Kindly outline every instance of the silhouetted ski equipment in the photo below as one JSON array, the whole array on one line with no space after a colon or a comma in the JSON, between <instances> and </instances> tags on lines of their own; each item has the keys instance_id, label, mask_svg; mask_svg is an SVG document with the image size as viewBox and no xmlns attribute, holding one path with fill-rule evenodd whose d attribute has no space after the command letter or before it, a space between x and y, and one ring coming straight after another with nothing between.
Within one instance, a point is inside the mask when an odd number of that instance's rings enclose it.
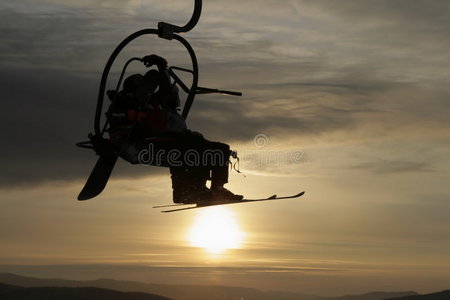
<instances>
[{"instance_id":1,"label":"silhouetted ski equipment","mask_svg":"<svg viewBox=\"0 0 450 300\"><path fill-rule=\"evenodd\" d=\"M100 194L104 189L107 183L112 172L116 162L118 158L118 154L112 157L108 157L100 155L86 183L79 195L77 199L81 201L90 199Z\"/></svg>"},{"instance_id":2,"label":"silhouetted ski equipment","mask_svg":"<svg viewBox=\"0 0 450 300\"><path fill-rule=\"evenodd\" d=\"M304 190L303 192L293 195L289 196L277 197L277 195L273 195L267 198L255 199L245 199L232 201L230 200L214 200L197 203L187 204L164 205L160 206L154 206L153 208L175 207L176 206L188 206L188 207L177 208L175 209L164 210L161 212L165 213L189 210L214 206L234 204L265 201L277 200L288 199L292 199L300 197L305 194ZM194 206L190 206L188 205L196 205Z\"/></svg>"},{"instance_id":3,"label":"silhouetted ski equipment","mask_svg":"<svg viewBox=\"0 0 450 300\"><path fill-rule=\"evenodd\" d=\"M77 199L81 201L90 199L100 194L104 189L107 183L117 161L119 155L104 138L99 138L89 134L90 142L81 142L76 145L79 147L89 149L94 149L99 156L95 165L85 185L79 195Z\"/></svg>"}]
</instances>

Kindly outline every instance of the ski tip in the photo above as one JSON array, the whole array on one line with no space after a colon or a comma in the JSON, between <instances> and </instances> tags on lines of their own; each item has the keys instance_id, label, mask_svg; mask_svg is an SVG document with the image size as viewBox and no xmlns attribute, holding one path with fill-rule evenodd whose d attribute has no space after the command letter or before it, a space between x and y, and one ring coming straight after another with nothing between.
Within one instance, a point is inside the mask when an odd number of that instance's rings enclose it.
<instances>
[{"instance_id":1,"label":"ski tip","mask_svg":"<svg viewBox=\"0 0 450 300\"><path fill-rule=\"evenodd\" d=\"M303 191L298 194L295 196L297 197L301 196L305 194L305 191Z\"/></svg>"}]
</instances>

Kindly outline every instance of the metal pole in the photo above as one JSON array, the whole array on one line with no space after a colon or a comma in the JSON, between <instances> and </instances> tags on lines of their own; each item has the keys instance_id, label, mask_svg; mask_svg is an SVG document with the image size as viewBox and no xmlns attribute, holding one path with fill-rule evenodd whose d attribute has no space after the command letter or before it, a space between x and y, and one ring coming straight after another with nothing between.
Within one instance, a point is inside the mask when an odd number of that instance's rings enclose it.
<instances>
[{"instance_id":1,"label":"metal pole","mask_svg":"<svg viewBox=\"0 0 450 300\"><path fill-rule=\"evenodd\" d=\"M195 0L194 9L192 16L188 23L182 27L167 23L163 22L159 22L158 25L159 37L170 40L173 38L174 33L184 33L189 31L195 27L199 20L201 14L202 6L202 0Z\"/></svg>"}]
</instances>

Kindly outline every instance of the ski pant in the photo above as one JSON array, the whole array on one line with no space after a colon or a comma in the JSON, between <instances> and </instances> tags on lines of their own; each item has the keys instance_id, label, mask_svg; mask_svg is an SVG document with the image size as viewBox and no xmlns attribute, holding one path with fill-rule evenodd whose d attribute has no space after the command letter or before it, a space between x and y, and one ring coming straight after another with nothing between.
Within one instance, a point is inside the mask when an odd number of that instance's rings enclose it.
<instances>
[{"instance_id":1,"label":"ski pant","mask_svg":"<svg viewBox=\"0 0 450 300\"><path fill-rule=\"evenodd\" d=\"M204 186L207 180L211 180L211 186L222 186L228 182L228 174L229 158L231 153L229 145L223 143L210 141L204 138L200 133L190 131L186 131L182 133L166 133L150 138L142 139L140 135L132 136L125 142L122 141L117 143L117 149L121 157L133 164L140 164L169 167L172 179L172 186L174 189Z\"/></svg>"},{"instance_id":2,"label":"ski pant","mask_svg":"<svg viewBox=\"0 0 450 300\"><path fill-rule=\"evenodd\" d=\"M181 159L180 160L181 164L171 165L170 168L173 189L185 189L190 187L195 188L200 187L205 185L207 180L211 179L211 186L222 186L228 182L228 174L229 158L231 153L229 145L223 143L206 140L201 134L189 131L178 138L174 149L179 151Z\"/></svg>"}]
</instances>

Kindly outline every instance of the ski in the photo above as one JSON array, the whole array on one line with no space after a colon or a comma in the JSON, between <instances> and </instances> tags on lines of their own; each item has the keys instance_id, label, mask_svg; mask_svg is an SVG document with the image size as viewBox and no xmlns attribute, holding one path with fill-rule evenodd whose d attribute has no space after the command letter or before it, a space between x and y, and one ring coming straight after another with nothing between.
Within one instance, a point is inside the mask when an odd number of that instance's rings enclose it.
<instances>
[{"instance_id":1,"label":"ski","mask_svg":"<svg viewBox=\"0 0 450 300\"><path fill-rule=\"evenodd\" d=\"M302 192L294 195L288 196L278 197L275 195L273 195L267 198L255 199L245 199L233 201L214 201L197 203L189 204L185 204L186 205L194 205L196 206L191 206L180 208L160 211L164 213L165 213L181 211L207 207L222 205L234 204L243 203L255 202L275 200L290 199L301 197L306 192ZM179 206L184 204L177 204L172 206L175 206ZM173 205L168 205L167 207L171 206ZM165 206L161 206L159 207L163 207Z\"/></svg>"},{"instance_id":2,"label":"ski","mask_svg":"<svg viewBox=\"0 0 450 300\"><path fill-rule=\"evenodd\" d=\"M161 208L170 207L183 206L188 205L190 204L177 203L177 204L161 205L151 207L154 208Z\"/></svg>"},{"instance_id":3,"label":"ski","mask_svg":"<svg viewBox=\"0 0 450 300\"><path fill-rule=\"evenodd\" d=\"M154 206L151 208L162 208L171 207L184 206L193 205L197 203L174 203L176 204L160 205ZM245 199L248 200L256 201L259 200L268 200L270 198L276 197L276 195L272 195L271 197L260 199Z\"/></svg>"}]
</instances>

